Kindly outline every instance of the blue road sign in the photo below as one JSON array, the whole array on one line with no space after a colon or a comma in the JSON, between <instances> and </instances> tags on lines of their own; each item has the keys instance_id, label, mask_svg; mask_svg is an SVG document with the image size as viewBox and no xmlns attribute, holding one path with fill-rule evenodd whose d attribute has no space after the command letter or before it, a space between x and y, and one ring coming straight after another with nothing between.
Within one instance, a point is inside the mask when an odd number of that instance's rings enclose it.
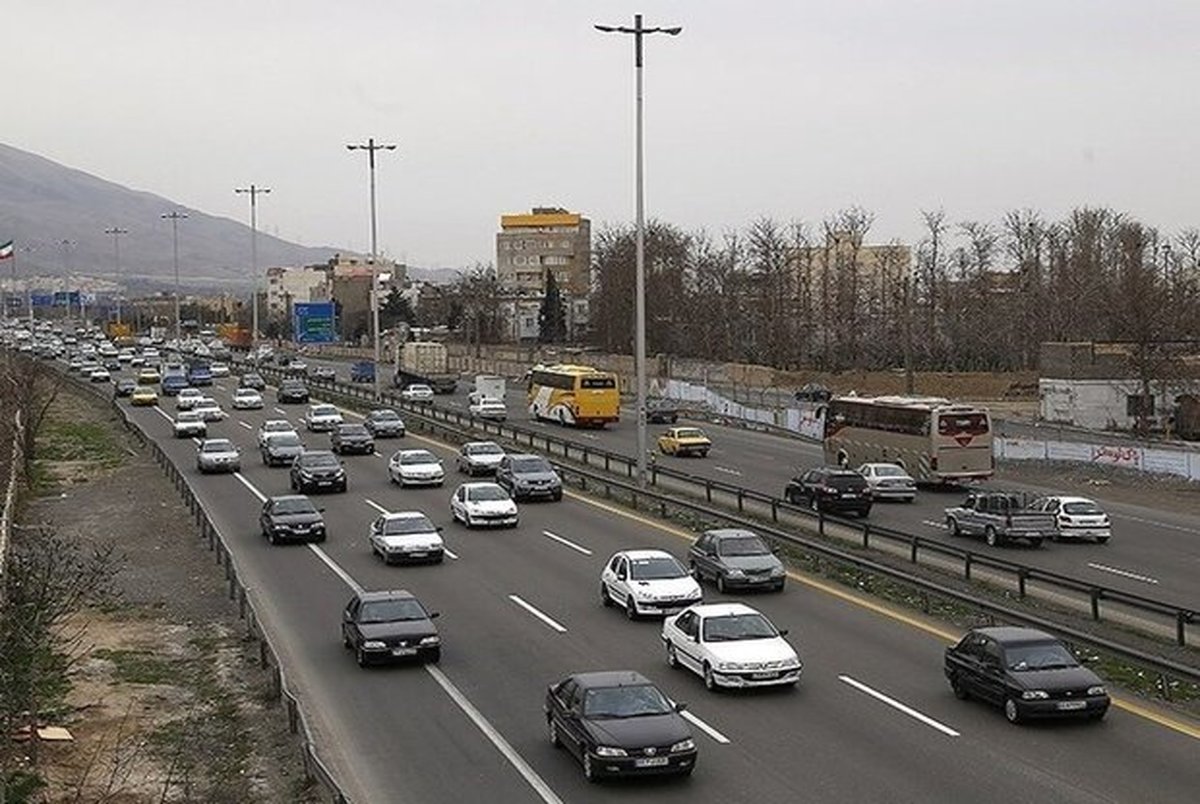
<instances>
[{"instance_id":1,"label":"blue road sign","mask_svg":"<svg viewBox=\"0 0 1200 804\"><path fill-rule=\"evenodd\" d=\"M335 329L335 308L333 302L317 302L313 303L293 303L293 340L297 343L331 343L336 340Z\"/></svg>"}]
</instances>

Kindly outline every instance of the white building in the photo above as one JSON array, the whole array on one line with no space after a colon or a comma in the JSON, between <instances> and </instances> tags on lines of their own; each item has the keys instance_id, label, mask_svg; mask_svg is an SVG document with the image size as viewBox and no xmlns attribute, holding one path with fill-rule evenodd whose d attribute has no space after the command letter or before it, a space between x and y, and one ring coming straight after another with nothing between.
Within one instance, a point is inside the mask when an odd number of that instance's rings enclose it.
<instances>
[{"instance_id":1,"label":"white building","mask_svg":"<svg viewBox=\"0 0 1200 804\"><path fill-rule=\"evenodd\" d=\"M327 269L323 266L301 268L281 267L267 268L267 281L266 302L268 315L274 317L288 316L292 304L298 302L303 303L329 300L329 281Z\"/></svg>"}]
</instances>

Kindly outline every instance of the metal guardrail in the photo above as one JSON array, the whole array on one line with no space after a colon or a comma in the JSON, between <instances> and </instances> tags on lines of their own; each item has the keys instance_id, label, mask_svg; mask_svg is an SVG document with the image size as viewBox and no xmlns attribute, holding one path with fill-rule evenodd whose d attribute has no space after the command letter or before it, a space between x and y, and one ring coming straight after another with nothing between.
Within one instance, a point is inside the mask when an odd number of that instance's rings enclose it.
<instances>
[{"instance_id":1,"label":"metal guardrail","mask_svg":"<svg viewBox=\"0 0 1200 804\"><path fill-rule=\"evenodd\" d=\"M680 470L651 463L648 481L654 487L686 493L712 504L727 506L742 514L758 514L777 524L791 523L814 528L822 536L830 525L866 548L881 542L900 546L914 564L929 559L926 563L945 570L947 559L956 563L956 572L969 581L980 569L1000 573L1021 599L1045 587L1074 601L1096 621L1114 619L1105 603L1153 616L1142 621L1174 631L1174 641L1180 646L1189 645L1188 627L1200 621L1195 608L1157 600L1062 574L981 553L889 527L817 513L766 493L711 479L694 476ZM481 419L466 413L432 405L407 403L391 390L382 393L383 402L413 415L505 439L558 457L634 478L637 463L633 457L508 423ZM369 403L374 401L372 387L333 381L304 380L309 387L322 392ZM275 367L257 366L259 373L281 379L286 372Z\"/></svg>"},{"instance_id":2,"label":"metal guardrail","mask_svg":"<svg viewBox=\"0 0 1200 804\"><path fill-rule=\"evenodd\" d=\"M258 641L260 667L271 673L271 691L275 699L282 701L286 709L290 732L300 738L305 780L322 785L334 804L347 804L351 801L319 755L315 739L305 718L299 699L289 687L278 653L262 625L250 592L243 583L227 541L213 522L205 505L195 493L187 478L156 441L143 431L139 424L128 416L127 410L118 404L116 399L101 391L101 387L81 382L71 375L67 375L78 389L90 392L108 402L127 428L151 454L178 492L194 518L200 537L207 542L208 549L214 553L216 564L224 567L229 599L237 602L239 617L246 622L247 634Z\"/></svg>"}]
</instances>

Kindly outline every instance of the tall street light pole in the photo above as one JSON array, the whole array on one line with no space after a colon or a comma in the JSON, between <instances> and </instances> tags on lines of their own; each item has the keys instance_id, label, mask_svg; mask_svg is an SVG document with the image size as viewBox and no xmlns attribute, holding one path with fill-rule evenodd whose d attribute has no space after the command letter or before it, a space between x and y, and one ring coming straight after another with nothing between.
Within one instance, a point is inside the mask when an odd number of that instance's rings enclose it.
<instances>
[{"instance_id":1,"label":"tall street light pole","mask_svg":"<svg viewBox=\"0 0 1200 804\"><path fill-rule=\"evenodd\" d=\"M375 152L381 150L394 150L398 147L394 144L377 144L372 136L365 144L347 144L347 150L366 150L368 157L370 192L370 228L372 275L372 284L370 298L372 313L374 371L374 395L377 400L381 397L380 381L381 369L381 348L378 293L379 275L378 271L375 163Z\"/></svg>"},{"instance_id":2,"label":"tall street light pole","mask_svg":"<svg viewBox=\"0 0 1200 804\"><path fill-rule=\"evenodd\" d=\"M119 285L120 281L120 260L119 239L121 235L128 234L128 230L115 226L111 227L103 232L112 236L114 245L114 279L118 286L117 291L117 324L119 327L122 323L122 307L121 300L122 296Z\"/></svg>"},{"instance_id":3,"label":"tall street light pole","mask_svg":"<svg viewBox=\"0 0 1200 804\"><path fill-rule=\"evenodd\" d=\"M251 344L252 356L256 353L259 331L259 309L258 305L259 281L257 250L256 200L259 194L267 194L271 192L270 188L260 187L252 183L246 188L236 188L235 193L249 195L252 233L251 244L253 287Z\"/></svg>"},{"instance_id":4,"label":"tall street light pole","mask_svg":"<svg viewBox=\"0 0 1200 804\"><path fill-rule=\"evenodd\" d=\"M161 214L161 218L170 220L172 225L174 280L175 284L174 291L175 339L177 347L182 342L181 333L180 281L178 254L178 240L177 229L178 221L187 218L187 214L177 211Z\"/></svg>"},{"instance_id":5,"label":"tall street light pole","mask_svg":"<svg viewBox=\"0 0 1200 804\"><path fill-rule=\"evenodd\" d=\"M636 297L635 352L637 399L637 479L639 487L646 486L647 462L646 380L646 328L644 239L645 221L644 198L643 120L643 39L645 35L658 33L674 36L682 32L682 27L643 27L641 14L636 14L633 27L598 25L593 26L601 32L633 35L635 47L636 105L636 166L635 173L636 195Z\"/></svg>"},{"instance_id":6,"label":"tall street light pole","mask_svg":"<svg viewBox=\"0 0 1200 804\"><path fill-rule=\"evenodd\" d=\"M73 321L74 312L70 303L70 273L71 269L70 258L70 248L75 242L64 238L59 243L61 254L62 268L67 295L66 297L67 317L69 321ZM83 318L82 311L82 295L80 296L81 306L81 319ZM81 321L81 326L85 323Z\"/></svg>"}]
</instances>

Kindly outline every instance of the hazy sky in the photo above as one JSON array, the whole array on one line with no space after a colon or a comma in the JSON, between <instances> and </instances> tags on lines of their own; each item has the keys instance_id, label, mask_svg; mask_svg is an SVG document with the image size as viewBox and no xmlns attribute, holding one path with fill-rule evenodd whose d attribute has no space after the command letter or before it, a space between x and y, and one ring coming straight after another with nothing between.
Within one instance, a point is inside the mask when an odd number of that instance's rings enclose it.
<instances>
[{"instance_id":1,"label":"hazy sky","mask_svg":"<svg viewBox=\"0 0 1200 804\"><path fill-rule=\"evenodd\" d=\"M952 220L995 219L1013 207L1034 207L1056 216L1082 203L1114 206L1170 230L1200 224L1199 149L1200 3L1195 0L745 0L739 2L484 0L10 0L5 4L0 76L4 142L137 189L151 191L204 211L247 220L246 200L232 189L254 181L274 191L260 203L260 226L289 240L368 249L367 159L343 146L373 136L400 146L379 158L380 251L420 266L454 268L492 259L499 213L555 204L587 214L597 224L633 220L633 42L592 30L592 22L629 23L639 10L650 24L682 24L683 35L646 41L647 213L690 229L739 227L761 215L814 221L853 203L877 213L872 240L916 238L920 209L944 206Z\"/></svg>"}]
</instances>

